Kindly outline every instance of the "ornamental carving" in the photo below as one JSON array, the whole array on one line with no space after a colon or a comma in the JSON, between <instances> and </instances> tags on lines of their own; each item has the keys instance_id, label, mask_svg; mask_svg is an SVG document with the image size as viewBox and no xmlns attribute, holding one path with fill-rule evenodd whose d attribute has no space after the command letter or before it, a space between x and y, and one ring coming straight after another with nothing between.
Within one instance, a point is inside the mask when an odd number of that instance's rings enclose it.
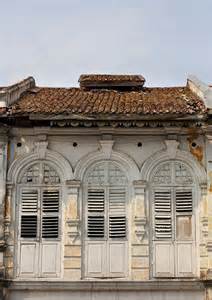
<instances>
[{"instance_id":1,"label":"ornamental carving","mask_svg":"<svg viewBox=\"0 0 212 300\"><path fill-rule=\"evenodd\" d=\"M177 185L189 185L193 184L193 177L190 171L187 166L183 163L178 161L172 161L164 163L158 167L153 177L152 182L155 185L172 185L170 184Z\"/></svg>"},{"instance_id":2,"label":"ornamental carving","mask_svg":"<svg viewBox=\"0 0 212 300\"><path fill-rule=\"evenodd\" d=\"M116 185L125 185L127 181L127 179L123 171L116 165L111 162L106 161L106 162L101 163L94 166L90 171L87 176L87 181L88 183L93 185L94 184L101 185L105 184Z\"/></svg>"},{"instance_id":3,"label":"ornamental carving","mask_svg":"<svg viewBox=\"0 0 212 300\"><path fill-rule=\"evenodd\" d=\"M153 183L156 184L160 185L161 184L171 184L171 167L170 163L165 163L160 167L159 168L155 174L154 176Z\"/></svg>"},{"instance_id":4,"label":"ornamental carving","mask_svg":"<svg viewBox=\"0 0 212 300\"><path fill-rule=\"evenodd\" d=\"M55 169L50 166L51 165L40 163L36 163L27 169L21 177L20 182L26 184L26 183L39 184L59 184L60 182L60 178L58 174Z\"/></svg>"}]
</instances>

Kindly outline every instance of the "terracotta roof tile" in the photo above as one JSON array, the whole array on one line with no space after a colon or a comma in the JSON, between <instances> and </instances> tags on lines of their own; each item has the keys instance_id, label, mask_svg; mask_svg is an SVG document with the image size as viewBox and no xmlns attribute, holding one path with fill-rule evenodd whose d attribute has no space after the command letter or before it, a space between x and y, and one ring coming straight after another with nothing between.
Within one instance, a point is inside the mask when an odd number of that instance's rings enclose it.
<instances>
[{"instance_id":1,"label":"terracotta roof tile","mask_svg":"<svg viewBox=\"0 0 212 300\"><path fill-rule=\"evenodd\" d=\"M82 74L79 79L79 82L88 81L124 81L136 81L138 82L143 81L145 80L143 76L141 75L120 75L102 74Z\"/></svg>"},{"instance_id":2,"label":"terracotta roof tile","mask_svg":"<svg viewBox=\"0 0 212 300\"><path fill-rule=\"evenodd\" d=\"M121 91L101 89L97 90L85 90L78 88L47 88L37 88L36 91L29 91L24 93L21 97L18 102L10 107L11 113L17 115L22 114L26 115L31 113L38 114L69 114L90 115L98 117L98 115L116 115L137 114L141 115L152 114L193 114L204 113L206 109L202 100L199 98L187 87L155 88L144 88L138 91Z\"/></svg>"}]
</instances>

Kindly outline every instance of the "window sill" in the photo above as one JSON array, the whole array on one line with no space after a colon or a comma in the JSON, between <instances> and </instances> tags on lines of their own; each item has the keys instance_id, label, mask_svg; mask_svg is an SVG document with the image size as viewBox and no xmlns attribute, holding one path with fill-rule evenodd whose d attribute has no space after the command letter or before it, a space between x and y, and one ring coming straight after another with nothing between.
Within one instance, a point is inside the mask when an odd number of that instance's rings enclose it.
<instances>
[{"instance_id":1,"label":"window sill","mask_svg":"<svg viewBox=\"0 0 212 300\"><path fill-rule=\"evenodd\" d=\"M121 281L107 280L97 281L93 280L69 281L65 281L61 279L55 280L57 279L36 279L32 280L24 279L16 279L8 282L8 286L9 290L40 290L52 291L57 290L66 291L107 291L105 290L116 291L155 291L159 290L170 291L188 291L193 290L199 291L204 290L204 282L196 279L187 280L189 279L174 279L159 280L139 281L119 280Z\"/></svg>"}]
</instances>

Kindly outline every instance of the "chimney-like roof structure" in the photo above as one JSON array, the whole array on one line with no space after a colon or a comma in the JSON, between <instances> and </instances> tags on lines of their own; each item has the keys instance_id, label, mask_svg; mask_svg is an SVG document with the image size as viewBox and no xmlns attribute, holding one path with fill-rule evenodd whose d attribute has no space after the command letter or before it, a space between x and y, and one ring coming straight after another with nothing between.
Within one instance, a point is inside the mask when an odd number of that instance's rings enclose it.
<instances>
[{"instance_id":1,"label":"chimney-like roof structure","mask_svg":"<svg viewBox=\"0 0 212 300\"><path fill-rule=\"evenodd\" d=\"M79 80L80 86L81 88L94 89L102 88L111 89L123 89L127 90L136 89L142 88L145 82L145 78L141 75L117 75L97 74L84 74L80 76Z\"/></svg>"}]
</instances>

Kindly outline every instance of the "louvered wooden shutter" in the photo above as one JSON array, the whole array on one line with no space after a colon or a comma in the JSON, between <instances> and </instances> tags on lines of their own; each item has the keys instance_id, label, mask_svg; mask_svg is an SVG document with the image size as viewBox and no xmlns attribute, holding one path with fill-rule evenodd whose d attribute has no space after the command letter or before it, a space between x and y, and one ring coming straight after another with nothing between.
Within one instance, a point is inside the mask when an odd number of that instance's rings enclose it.
<instances>
[{"instance_id":1,"label":"louvered wooden shutter","mask_svg":"<svg viewBox=\"0 0 212 300\"><path fill-rule=\"evenodd\" d=\"M38 190L36 189L22 189L21 192L21 237L24 238L36 238L37 236L38 215L37 217L38 210Z\"/></svg>"},{"instance_id":2,"label":"louvered wooden shutter","mask_svg":"<svg viewBox=\"0 0 212 300\"><path fill-rule=\"evenodd\" d=\"M154 276L159 277L170 277L174 276L174 248L172 239L173 235L173 224L172 212L173 214L172 207L173 202L172 199L172 193L171 189L167 189L156 189L154 192L154 218L153 216L154 222L154 253L153 264Z\"/></svg>"},{"instance_id":3,"label":"louvered wooden shutter","mask_svg":"<svg viewBox=\"0 0 212 300\"><path fill-rule=\"evenodd\" d=\"M108 244L109 242L108 248L109 247L108 261L109 277L122 277L126 276L126 271L127 265L126 267L127 257L127 243L126 236L127 238L126 225L127 220L126 217L126 191L125 187L110 187L109 190L109 225L109 239Z\"/></svg>"},{"instance_id":4,"label":"louvered wooden shutter","mask_svg":"<svg viewBox=\"0 0 212 300\"><path fill-rule=\"evenodd\" d=\"M166 189L162 190L155 190L154 193L154 223L155 237L157 240L161 240L165 239L165 240L173 238L172 237L172 211L171 194L171 190Z\"/></svg>"},{"instance_id":5,"label":"louvered wooden shutter","mask_svg":"<svg viewBox=\"0 0 212 300\"><path fill-rule=\"evenodd\" d=\"M179 214L192 214L192 205L193 207L192 200L192 190L190 189L184 189L180 190L176 190L176 213Z\"/></svg>"},{"instance_id":6,"label":"louvered wooden shutter","mask_svg":"<svg viewBox=\"0 0 212 300\"><path fill-rule=\"evenodd\" d=\"M54 238L58 238L59 236L59 212L60 208L59 201L59 190L57 189L44 189L42 192L42 238L49 239Z\"/></svg>"},{"instance_id":7,"label":"louvered wooden shutter","mask_svg":"<svg viewBox=\"0 0 212 300\"><path fill-rule=\"evenodd\" d=\"M194 259L195 255L195 244L193 238L194 233L193 232L194 228L193 223L193 216L192 218L193 210L193 194L191 188L177 188L175 191L175 198L176 220L176 256L175 260L176 268L176 275L179 277L192 277L195 272L195 265Z\"/></svg>"},{"instance_id":8,"label":"louvered wooden shutter","mask_svg":"<svg viewBox=\"0 0 212 300\"><path fill-rule=\"evenodd\" d=\"M105 190L103 189L88 189L87 208L87 234L88 238L95 239L100 239L104 238L105 234Z\"/></svg>"},{"instance_id":9,"label":"louvered wooden shutter","mask_svg":"<svg viewBox=\"0 0 212 300\"><path fill-rule=\"evenodd\" d=\"M119 187L121 188L110 188L109 191L109 238L114 239L121 239L126 238L126 192L125 188Z\"/></svg>"}]
</instances>

